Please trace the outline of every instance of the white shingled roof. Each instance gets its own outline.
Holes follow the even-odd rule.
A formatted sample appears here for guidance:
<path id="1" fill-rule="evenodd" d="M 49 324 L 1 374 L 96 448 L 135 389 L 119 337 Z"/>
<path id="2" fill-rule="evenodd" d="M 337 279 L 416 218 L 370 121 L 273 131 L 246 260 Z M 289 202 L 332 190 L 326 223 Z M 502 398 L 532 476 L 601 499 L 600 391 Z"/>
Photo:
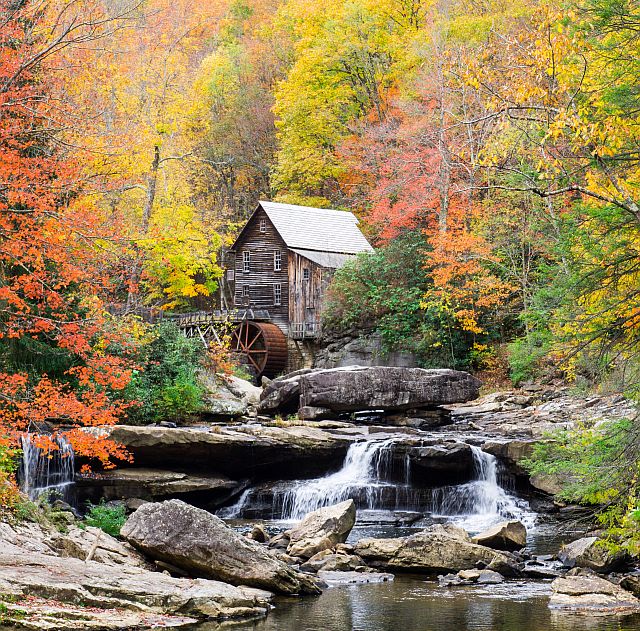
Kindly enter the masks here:
<path id="1" fill-rule="evenodd" d="M 358 227 L 358 219 L 350 212 L 328 209 L 324 209 L 263 201 L 259 203 L 289 248 L 332 253 L 353 254 L 373 249 Z"/>

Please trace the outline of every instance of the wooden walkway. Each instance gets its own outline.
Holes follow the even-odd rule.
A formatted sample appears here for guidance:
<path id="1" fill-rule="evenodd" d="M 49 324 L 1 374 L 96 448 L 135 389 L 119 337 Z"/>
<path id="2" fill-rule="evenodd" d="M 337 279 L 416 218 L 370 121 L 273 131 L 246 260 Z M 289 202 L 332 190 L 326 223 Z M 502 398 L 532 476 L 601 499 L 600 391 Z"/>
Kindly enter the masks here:
<path id="1" fill-rule="evenodd" d="M 245 321 L 269 322 L 272 318 L 267 310 L 242 309 L 232 310 L 222 310 L 202 311 L 183 313 L 169 313 L 159 309 L 145 308 L 127 312 L 114 306 L 107 309 L 111 314 L 116 316 L 133 315 L 149 323 L 157 323 L 163 321 L 170 321 L 183 331 L 186 338 L 199 338 L 207 347 L 211 341 L 221 343 L 221 335 L 230 334 L 232 326 Z"/>

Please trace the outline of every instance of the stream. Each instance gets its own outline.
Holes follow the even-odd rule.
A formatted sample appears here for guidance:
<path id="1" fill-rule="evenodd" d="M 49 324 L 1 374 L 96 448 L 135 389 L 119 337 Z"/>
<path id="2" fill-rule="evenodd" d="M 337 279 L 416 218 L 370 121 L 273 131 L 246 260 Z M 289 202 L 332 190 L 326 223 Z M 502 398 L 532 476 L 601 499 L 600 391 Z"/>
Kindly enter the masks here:
<path id="1" fill-rule="evenodd" d="M 365 537 L 397 537 L 412 534 L 434 523 L 455 523 L 474 535 L 499 522 L 510 519 L 519 520 L 527 526 L 527 551 L 533 555 L 555 554 L 562 543 L 579 537 L 584 533 L 569 522 L 536 514 L 525 499 L 514 492 L 512 479 L 494 456 L 470 444 L 474 475 L 470 481 L 455 485 L 425 487 L 413 483 L 410 458 L 394 458 L 394 450 L 403 439 L 399 434 L 376 434 L 350 445 L 341 468 L 315 479 L 283 481 L 255 486 L 244 491 L 233 505 L 218 510 L 217 514 L 243 533 L 257 523 L 263 523 L 272 533 L 288 529 L 311 511 L 352 498 L 357 505 L 357 520 L 346 543 L 354 543 Z M 265 619 L 201 623 L 189 628 L 197 631 L 395 631 L 640 631 L 640 615 L 603 617 L 553 612 L 548 606 L 551 580 L 509 580 L 497 585 L 444 588 L 421 576 L 399 574 L 392 582 L 329 586 L 320 596 L 300 598 L 275 597 L 273 609 Z M 23 461 L 19 476 L 23 488 L 33 500 L 51 491 L 67 498 L 73 485 L 74 465 L 72 449 L 64 440 L 53 453 L 41 453 L 28 435 L 23 438 Z"/>
<path id="2" fill-rule="evenodd" d="M 280 482 L 269 491 L 261 487 L 246 490 L 234 505 L 220 510 L 218 514 L 234 526 L 245 529 L 257 521 L 278 529 L 288 529 L 310 511 L 353 498 L 358 508 L 356 524 L 349 537 L 348 544 L 365 537 L 395 537 L 409 535 L 435 522 L 453 522 L 474 534 L 506 519 L 518 519 L 527 526 L 527 550 L 533 554 L 555 553 L 563 542 L 578 538 L 582 533 L 566 523 L 560 524 L 536 515 L 527 502 L 509 489 L 510 481 L 495 457 L 471 445 L 474 464 L 474 479 L 464 484 L 422 489 L 412 487 L 410 461 L 406 458 L 403 471 L 392 470 L 392 450 L 399 437 L 388 435 L 351 444 L 341 469 L 316 479 Z M 548 607 L 551 580 L 511 580 L 499 585 L 446 588 L 417 576 L 397 575 L 392 583 L 332 586 L 317 598 L 293 599 L 279 598 L 267 618 L 248 622 L 197 625 L 198 631 L 225 629 L 265 631 L 619 631 L 640 630 L 640 614 L 623 618 L 588 616 L 553 612 Z"/>
<path id="3" fill-rule="evenodd" d="M 546 604 L 550 590 L 548 582 L 512 582 L 484 587 L 477 586 L 453 589 L 441 589 L 436 583 L 400 576 L 390 583 L 345 586 L 328 588 L 320 597 L 300 599 L 279 599 L 274 610 L 264 619 L 226 624 L 204 623 L 194 628 L 198 631 L 220 631 L 230 629 L 237 631 L 492 631 L 635 631 L 640 629 L 640 615 L 625 618 L 585 616 L 551 612 Z"/>

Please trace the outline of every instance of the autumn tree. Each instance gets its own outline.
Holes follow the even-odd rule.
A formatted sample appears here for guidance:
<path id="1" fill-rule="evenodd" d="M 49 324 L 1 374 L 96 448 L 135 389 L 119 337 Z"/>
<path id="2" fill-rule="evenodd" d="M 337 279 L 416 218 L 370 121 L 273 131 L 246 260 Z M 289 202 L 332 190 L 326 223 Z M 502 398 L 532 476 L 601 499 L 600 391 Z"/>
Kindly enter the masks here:
<path id="1" fill-rule="evenodd" d="M 489 117 L 494 125 L 491 139 L 476 163 L 487 175 L 487 187 L 532 195 L 542 200 L 538 217 L 547 217 L 550 229 L 546 234 L 559 245 L 555 281 L 556 293 L 545 291 L 548 296 L 546 320 L 565 360 L 563 366 L 570 374 L 578 371 L 597 381 L 597 374 L 634 357 L 638 348 L 637 328 L 638 321 L 636 247 L 638 239 L 637 158 L 638 130 L 637 100 L 633 86 L 638 69 L 637 6 L 623 1 L 596 0 L 581 2 L 568 9 L 560 4 L 546 3 L 532 19 L 523 20 L 507 37 L 494 34 L 484 53 L 469 62 L 468 84 L 484 96 Z M 511 81 L 502 80 L 507 72 Z"/>
<path id="2" fill-rule="evenodd" d="M 221 271 L 215 257 L 222 240 L 196 202 L 191 183 L 195 143 L 190 134 L 194 112 L 200 104 L 193 86 L 199 62 L 210 50 L 225 3 L 169 2 L 162 0 L 145 0 L 123 30 L 102 41 L 100 47 L 69 54 L 65 73 L 67 93 L 82 113 L 83 124 L 76 131 L 72 142 L 84 151 L 84 175 L 93 185 L 87 192 L 107 214 L 107 224 L 113 236 L 108 249 L 112 266 L 111 276 L 120 281 L 112 301 L 124 304 L 129 312 L 150 305 L 172 308 L 184 307 L 193 299 L 210 296 L 215 290 Z"/>
<path id="3" fill-rule="evenodd" d="M 0 387 L 0 438 L 4 444 L 12 444 L 21 432 L 55 423 L 64 428 L 78 454 L 93 457 L 108 465 L 111 458 L 126 455 L 116 444 L 81 428 L 115 423 L 124 409 L 116 396 L 127 386 L 131 373 L 126 338 L 104 314 L 100 297 L 108 285 L 99 265 L 100 212 L 90 204 L 77 202 L 83 185 L 77 163 L 67 154 L 60 133 L 65 127 L 64 94 L 56 80 L 60 50 L 86 45 L 115 30 L 129 13 L 109 14 L 93 3 L 66 3 L 47 5 L 38 2 L 3 0 L 0 4 L 0 208 Z"/>

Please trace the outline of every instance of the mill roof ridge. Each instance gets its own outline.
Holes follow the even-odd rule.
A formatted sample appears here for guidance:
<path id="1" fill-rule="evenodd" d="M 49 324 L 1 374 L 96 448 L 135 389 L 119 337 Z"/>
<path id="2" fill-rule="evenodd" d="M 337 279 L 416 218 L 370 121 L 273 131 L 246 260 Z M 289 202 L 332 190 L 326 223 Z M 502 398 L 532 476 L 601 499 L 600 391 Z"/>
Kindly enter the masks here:
<path id="1" fill-rule="evenodd" d="M 321 252 L 327 252 L 343 254 L 355 254 L 373 249 L 358 227 L 359 220 L 349 211 L 301 206 L 297 205 L 265 201 L 258 202 L 288 247 L 292 249 L 300 249 Z"/>

